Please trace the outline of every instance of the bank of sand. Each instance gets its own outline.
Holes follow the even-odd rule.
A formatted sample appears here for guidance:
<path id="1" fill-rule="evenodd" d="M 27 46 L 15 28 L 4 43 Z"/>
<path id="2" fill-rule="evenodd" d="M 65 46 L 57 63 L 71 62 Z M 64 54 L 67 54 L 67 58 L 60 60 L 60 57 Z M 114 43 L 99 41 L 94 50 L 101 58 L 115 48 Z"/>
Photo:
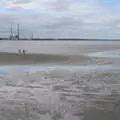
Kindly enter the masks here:
<path id="1" fill-rule="evenodd" d="M 33 64 L 34 66 L 34 64 L 45 65 L 78 65 L 89 64 L 91 60 L 91 57 L 82 55 L 81 54 L 79 55 L 66 55 L 68 54 L 64 55 L 66 54 L 62 55 L 48 54 L 30 54 L 32 53 L 26 54 L 10 53 L 1 52 L 0 55 L 0 65 L 29 65 Z"/>
<path id="2" fill-rule="evenodd" d="M 27 54 L 23 55 L 23 54 L 20 55 L 16 53 L 0 53 L 0 65 L 32 65 L 36 64 L 43 65 L 84 65 L 95 64 L 97 59 L 98 59 L 97 57 L 93 57 L 95 58 L 89 56 L 85 56 L 80 54 L 81 55 L 60 55 L 44 54 Z M 101 59 L 99 58 L 99 61 L 96 62 L 100 62 L 101 60 L 104 61 L 104 59 Z"/>
<path id="3" fill-rule="evenodd" d="M 82 65 L 103 64 L 117 64 L 118 66 L 120 60 L 115 58 L 108 58 L 87 56 L 91 53 L 103 51 L 107 51 L 116 50 L 120 48 L 119 46 L 105 46 L 99 45 L 101 46 L 93 45 L 95 46 L 90 45 L 86 46 L 78 45 L 69 46 L 65 45 L 61 46 L 44 46 L 40 45 L 36 47 L 33 44 L 33 48 L 29 47 L 31 45 L 25 45 L 22 47 L 20 48 L 23 48 L 27 50 L 27 53 L 24 55 L 19 55 L 17 52 L 18 46 L 21 46 L 18 44 L 16 45 L 12 44 L 12 47 L 10 47 L 11 43 L 7 49 L 8 50 L 2 49 L 4 50 L 0 50 L 0 65 L 27 65 L 31 64 L 48 65 Z"/>
<path id="4" fill-rule="evenodd" d="M 37 54 L 31 53 L 23 55 L 25 54 L 18 55 L 20 54 L 16 53 L 10 53 L 0 52 L 0 64 L 1 66 L 8 65 L 36 65 L 34 64 L 43 65 L 103 65 L 107 64 L 107 65 L 109 64 L 120 65 L 119 58 L 113 58 L 97 57 L 93 56 L 95 57 L 93 57 L 83 53 L 78 54 L 80 55 L 70 54 L 72 55 L 68 54 L 57 54 L 59 55 L 53 54 Z"/>

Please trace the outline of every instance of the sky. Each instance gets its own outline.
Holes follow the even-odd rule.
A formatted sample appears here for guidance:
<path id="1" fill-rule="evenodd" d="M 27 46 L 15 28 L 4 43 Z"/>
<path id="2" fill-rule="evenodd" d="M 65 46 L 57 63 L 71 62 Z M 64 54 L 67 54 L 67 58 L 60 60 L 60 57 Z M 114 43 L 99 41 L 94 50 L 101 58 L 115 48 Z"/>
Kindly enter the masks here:
<path id="1" fill-rule="evenodd" d="M 99 38 L 97 39 L 104 38 L 111 38 L 113 39 L 120 38 L 120 0 L 0 0 L 0 36 L 6 36 L 8 37 L 10 33 L 10 28 L 11 24 L 13 24 L 13 28 L 15 33 L 17 24 L 20 24 L 20 35 L 24 37 L 31 37 L 32 34 L 34 34 L 34 37 L 49 38 Z"/>

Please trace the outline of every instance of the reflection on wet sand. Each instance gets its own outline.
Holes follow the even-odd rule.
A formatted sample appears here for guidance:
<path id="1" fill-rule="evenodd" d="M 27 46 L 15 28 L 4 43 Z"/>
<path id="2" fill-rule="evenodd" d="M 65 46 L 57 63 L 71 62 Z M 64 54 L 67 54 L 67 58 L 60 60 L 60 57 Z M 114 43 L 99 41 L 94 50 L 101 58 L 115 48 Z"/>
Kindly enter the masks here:
<path id="1" fill-rule="evenodd" d="M 17 119 L 22 120 L 26 119 L 33 120 L 72 120 L 112 120 L 116 120 L 120 119 L 119 111 L 120 107 L 119 104 L 120 98 L 119 93 L 120 95 L 120 80 L 119 82 L 120 74 L 120 69 L 110 68 L 112 69 L 101 69 L 97 68 L 93 71 L 91 76 L 91 69 L 71 69 L 59 68 L 39 70 L 30 71 L 29 69 L 20 69 L 14 70 L 7 73 L 0 73 L 0 120 L 15 120 Z"/>
<path id="2" fill-rule="evenodd" d="M 0 65 L 26 65 L 35 64 L 33 65 L 38 64 L 45 64 L 49 63 L 50 64 L 55 64 L 55 63 L 57 64 L 69 60 L 69 57 L 64 55 L 60 55 L 44 54 L 20 54 L 20 55 L 17 53 L 0 53 Z"/>

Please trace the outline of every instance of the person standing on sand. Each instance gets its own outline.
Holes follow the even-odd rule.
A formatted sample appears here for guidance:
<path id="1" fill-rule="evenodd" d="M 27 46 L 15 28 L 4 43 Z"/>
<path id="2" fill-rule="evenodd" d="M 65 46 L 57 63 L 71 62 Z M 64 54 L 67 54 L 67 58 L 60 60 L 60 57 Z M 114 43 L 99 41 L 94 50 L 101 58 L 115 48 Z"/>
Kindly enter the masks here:
<path id="1" fill-rule="evenodd" d="M 24 48 L 23 50 L 23 54 L 27 53 L 26 52 Z"/>
<path id="2" fill-rule="evenodd" d="M 18 49 L 19 56 L 21 53 L 21 49 Z"/>

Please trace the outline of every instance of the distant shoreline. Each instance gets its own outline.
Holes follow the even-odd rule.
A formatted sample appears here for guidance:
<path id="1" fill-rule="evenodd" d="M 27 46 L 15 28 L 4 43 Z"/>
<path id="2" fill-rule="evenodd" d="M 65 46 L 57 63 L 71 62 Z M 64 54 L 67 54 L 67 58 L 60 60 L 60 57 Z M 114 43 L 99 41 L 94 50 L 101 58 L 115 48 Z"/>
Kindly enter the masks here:
<path id="1" fill-rule="evenodd" d="M 7 38 L 0 38 L 0 40 L 4 40 L 13 41 L 22 41 L 20 40 L 25 41 L 120 41 L 120 39 L 87 39 L 87 38 L 85 39 L 83 38 L 84 39 L 80 38 L 82 39 L 76 38 L 57 38 L 59 39 L 55 38 L 57 39 L 51 38 L 36 38 L 32 39 L 28 38 L 22 38 L 18 40 L 17 39 L 15 40 L 11 40 Z"/>

